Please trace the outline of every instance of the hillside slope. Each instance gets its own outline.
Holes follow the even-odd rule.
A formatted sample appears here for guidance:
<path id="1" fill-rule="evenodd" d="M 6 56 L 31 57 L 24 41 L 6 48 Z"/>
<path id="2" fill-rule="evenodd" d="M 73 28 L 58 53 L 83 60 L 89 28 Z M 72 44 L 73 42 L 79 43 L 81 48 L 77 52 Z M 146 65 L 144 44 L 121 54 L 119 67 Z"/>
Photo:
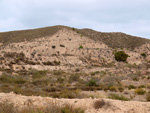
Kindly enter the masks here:
<path id="1" fill-rule="evenodd" d="M 61 29 L 63 28 L 67 28 L 69 27 L 61 26 L 55 26 L 51 27 L 48 27 L 35 29 L 27 30 L 16 31 L 4 32 L 0 33 L 0 42 L 5 44 L 19 42 L 26 41 L 24 40 L 28 41 L 38 38 L 42 37 L 51 36 L 57 32 Z"/>
<path id="2" fill-rule="evenodd" d="M 107 33 L 95 31 L 90 29 L 83 29 L 79 30 L 80 33 L 85 36 L 89 37 L 94 40 L 99 41 L 101 41 L 107 45 L 112 48 L 124 48 L 133 49 L 146 43 L 149 43 L 150 41 L 149 39 L 146 39 L 139 37 L 128 35 L 124 33 L 118 32 Z"/>
<path id="3" fill-rule="evenodd" d="M 36 29 L 27 30 L 17 31 L 6 32 L 0 33 L 0 42 L 6 44 L 16 42 L 21 42 L 27 40 L 27 41 L 42 37 L 51 36 L 57 32 L 61 29 L 65 28 L 68 29 L 75 31 L 80 34 L 84 36 L 88 37 L 96 41 L 101 41 L 107 45 L 108 46 L 112 48 L 123 48 L 134 49 L 134 48 L 150 42 L 150 40 L 134 36 L 129 35 L 122 33 L 105 33 L 96 31 L 89 29 L 78 29 L 65 26 L 51 26 L 53 27 L 48 27 Z"/>

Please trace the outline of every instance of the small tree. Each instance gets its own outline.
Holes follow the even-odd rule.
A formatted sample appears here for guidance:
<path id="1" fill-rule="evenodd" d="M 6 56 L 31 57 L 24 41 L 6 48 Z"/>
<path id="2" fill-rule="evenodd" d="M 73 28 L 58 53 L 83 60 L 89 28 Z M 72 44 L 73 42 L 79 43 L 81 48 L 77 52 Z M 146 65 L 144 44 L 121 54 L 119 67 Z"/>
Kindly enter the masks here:
<path id="1" fill-rule="evenodd" d="M 123 51 L 119 51 L 115 52 L 115 60 L 121 62 L 126 62 L 127 58 L 129 57 L 128 54 L 127 54 Z"/>
<path id="2" fill-rule="evenodd" d="M 141 53 L 141 57 L 142 55 L 145 59 L 146 58 L 146 54 L 145 53 Z"/>

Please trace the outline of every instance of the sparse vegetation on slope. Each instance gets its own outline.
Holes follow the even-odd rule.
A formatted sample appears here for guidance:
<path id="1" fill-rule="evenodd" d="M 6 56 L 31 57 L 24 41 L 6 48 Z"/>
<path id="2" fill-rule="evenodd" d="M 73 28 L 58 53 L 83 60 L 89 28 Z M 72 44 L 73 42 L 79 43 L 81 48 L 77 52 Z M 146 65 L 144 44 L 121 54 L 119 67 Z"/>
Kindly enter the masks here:
<path id="1" fill-rule="evenodd" d="M 129 35 L 122 33 L 105 33 L 96 31 L 89 29 L 80 29 L 72 28 L 65 26 L 51 26 L 53 27 L 48 27 L 36 29 L 27 30 L 17 31 L 6 32 L 0 33 L 0 42 L 6 44 L 14 42 L 21 42 L 26 40 L 28 41 L 33 40 L 33 39 L 42 37 L 51 36 L 61 29 L 65 28 L 68 29 L 72 30 L 80 34 L 82 35 L 80 36 L 86 36 L 96 41 L 101 41 L 107 45 L 112 48 L 122 48 L 135 49 L 133 48 L 138 47 L 146 43 L 149 43 L 150 41 L 150 40 L 134 36 Z"/>
<path id="2" fill-rule="evenodd" d="M 55 26 L 53 27 L 49 27 L 31 30 L 17 31 L 9 32 L 0 34 L 0 40 L 7 46 L 1 46 L 1 41 L 0 44 L 1 49 L 0 54 L 0 92 L 4 92 L 7 93 L 11 92 L 28 96 L 34 95 L 35 96 L 46 96 L 56 98 L 93 98 L 112 98 L 122 100 L 131 100 L 148 101 L 149 99 L 145 97 L 150 88 L 148 86 L 150 81 L 149 76 L 150 71 L 148 51 L 150 48 L 149 43 L 139 48 L 134 48 L 143 44 L 144 44 L 147 39 L 142 39 L 137 37 L 133 37 L 125 34 L 119 33 L 102 33 L 86 29 L 87 30 L 71 28 L 63 26 Z M 131 44 L 134 38 L 138 40 L 135 39 L 132 46 Z M 109 96 L 113 91 L 114 95 Z M 13 42 L 22 42 L 20 43 L 11 43 Z M 84 32 L 90 32 L 87 34 Z M 132 37 L 131 41 L 129 38 Z M 37 40 L 32 40 L 37 38 Z M 140 98 L 136 97 L 140 96 Z M 117 45 L 115 44 L 120 43 Z"/>
<path id="3" fill-rule="evenodd" d="M 112 48 L 122 48 L 135 49 L 133 48 L 138 47 L 146 43 L 149 43 L 150 41 L 150 40 L 134 36 L 128 35 L 124 33 L 116 32 L 108 33 L 100 32 L 89 29 L 80 29 L 82 30 L 78 30 L 80 34 L 82 34 L 84 36 L 90 37 L 92 39 L 96 41 L 101 41 L 105 43 L 107 45 Z"/>
<path id="4" fill-rule="evenodd" d="M 68 28 L 70 27 L 62 26 L 51 26 L 53 27 L 49 27 L 34 29 L 28 30 L 16 31 L 6 32 L 0 33 L 0 42 L 4 43 L 5 44 L 11 43 L 13 42 L 17 42 L 28 41 L 32 40 L 36 38 L 46 37 L 47 36 L 51 36 L 57 32 L 59 30 L 63 28 Z"/>

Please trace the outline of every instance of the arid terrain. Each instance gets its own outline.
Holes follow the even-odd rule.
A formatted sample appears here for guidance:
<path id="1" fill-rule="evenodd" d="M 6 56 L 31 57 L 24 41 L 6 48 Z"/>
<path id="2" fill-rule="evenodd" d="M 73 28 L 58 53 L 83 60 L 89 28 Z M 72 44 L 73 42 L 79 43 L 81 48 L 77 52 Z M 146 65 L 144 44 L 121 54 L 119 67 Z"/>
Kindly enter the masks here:
<path id="1" fill-rule="evenodd" d="M 0 34 L 0 102 L 8 100 L 20 109 L 24 106 L 26 101 L 30 100 L 33 105 L 40 106 L 44 106 L 50 104 L 57 104 L 62 107 L 65 104 L 73 106 L 76 108 L 81 108 L 85 111 L 79 113 L 149 113 L 150 111 L 150 40 L 148 39 L 133 36 L 118 32 L 106 33 L 96 31 L 89 29 L 79 29 L 63 26 L 52 26 L 54 27 L 49 27 L 29 30 L 6 32 Z M 50 113 L 48 112 L 41 112 L 44 113 Z M 62 112 L 65 113 L 71 113 L 69 112 Z"/>

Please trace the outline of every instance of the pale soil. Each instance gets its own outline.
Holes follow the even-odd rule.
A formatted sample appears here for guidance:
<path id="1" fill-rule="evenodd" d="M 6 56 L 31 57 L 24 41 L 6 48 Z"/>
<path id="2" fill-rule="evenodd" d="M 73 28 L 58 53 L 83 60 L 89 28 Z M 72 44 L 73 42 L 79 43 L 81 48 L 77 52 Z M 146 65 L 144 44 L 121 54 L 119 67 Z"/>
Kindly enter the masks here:
<path id="1" fill-rule="evenodd" d="M 43 65 L 43 62 L 47 62 L 60 61 L 59 69 L 66 70 L 67 65 L 72 66 L 83 66 L 81 67 L 90 66 L 100 66 L 107 65 L 110 63 L 116 62 L 114 58 L 114 54 L 113 53 L 115 50 L 109 47 L 105 44 L 102 42 L 97 42 L 89 38 L 77 33 L 74 31 L 66 29 L 61 29 L 63 30 L 60 30 L 52 36 L 43 37 L 30 41 L 26 41 L 18 43 L 13 43 L 6 46 L 0 48 L 0 52 L 2 57 L 4 57 L 3 54 L 9 52 L 15 52 L 19 53 L 23 52 L 30 62 L 31 61 L 40 63 L 38 65 L 40 66 L 34 66 L 32 65 L 28 66 L 23 61 L 21 65 L 15 62 L 17 64 L 12 64 L 12 67 L 9 66 L 10 62 L 14 60 L 6 58 L 8 59 L 3 60 L 1 65 L 0 66 L 1 67 L 5 67 L 3 68 L 8 69 L 12 68 L 14 70 L 22 70 L 22 65 L 26 70 L 30 68 L 45 70 L 45 69 L 52 70 L 58 70 L 54 67 L 46 67 L 46 65 Z M 149 44 L 148 44 L 135 49 L 134 51 L 126 50 L 128 49 L 123 49 L 130 57 L 126 61 L 130 64 L 137 64 L 137 65 L 141 64 L 145 61 L 140 54 L 144 52 L 147 54 L 149 54 L 145 48 L 149 48 Z M 80 49 L 80 47 L 81 46 L 84 48 Z M 54 46 L 55 48 L 51 47 Z M 147 59 L 148 61 L 148 56 Z"/>
<path id="2" fill-rule="evenodd" d="M 150 111 L 150 104 L 149 102 L 145 102 L 129 101 L 123 101 L 107 99 L 104 99 L 105 102 L 109 104 L 110 105 L 105 105 L 101 108 L 97 109 L 94 109 L 94 102 L 97 100 L 102 100 L 100 99 L 66 99 L 57 99 L 46 97 L 31 96 L 27 96 L 17 95 L 13 93 L 9 93 L 5 94 L 6 93 L 0 93 L 0 101 L 6 100 L 15 104 L 18 108 L 22 108 L 23 107 L 28 105 L 26 104 L 31 104 L 37 106 L 45 106 L 49 104 L 54 104 L 62 106 L 62 105 L 66 104 L 73 105 L 75 107 L 80 107 L 84 109 L 85 109 L 85 113 L 149 113 Z"/>

